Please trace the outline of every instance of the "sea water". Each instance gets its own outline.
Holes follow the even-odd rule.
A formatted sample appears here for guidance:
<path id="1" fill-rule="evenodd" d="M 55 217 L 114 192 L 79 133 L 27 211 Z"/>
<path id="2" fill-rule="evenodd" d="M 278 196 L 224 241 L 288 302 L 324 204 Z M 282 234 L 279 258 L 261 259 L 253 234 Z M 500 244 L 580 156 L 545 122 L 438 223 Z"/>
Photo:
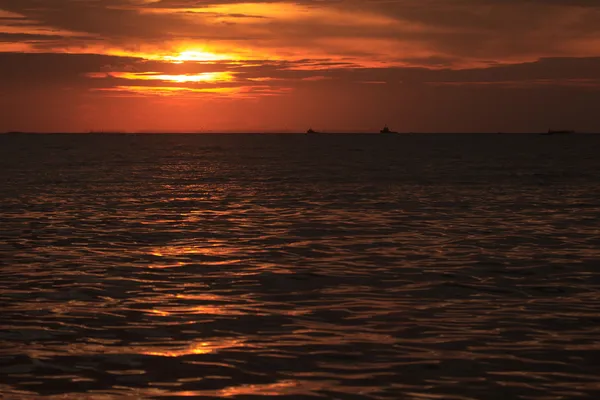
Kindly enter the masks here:
<path id="1" fill-rule="evenodd" d="M 430 399 L 554 399 L 600 397 L 600 136 L 480 135 L 92 135 L 0 135 L 0 393 L 9 398 L 52 396 L 63 399 L 178 396 L 248 398 Z"/>

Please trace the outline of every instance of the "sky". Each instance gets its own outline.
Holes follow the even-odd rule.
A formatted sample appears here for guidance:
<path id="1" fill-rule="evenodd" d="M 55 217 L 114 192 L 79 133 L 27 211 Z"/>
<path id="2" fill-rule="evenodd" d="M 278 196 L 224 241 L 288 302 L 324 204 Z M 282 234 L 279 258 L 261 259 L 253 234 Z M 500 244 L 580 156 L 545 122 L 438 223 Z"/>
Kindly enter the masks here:
<path id="1" fill-rule="evenodd" d="M 378 131 L 385 123 L 397 131 L 427 132 L 537 132 L 549 129 L 574 129 L 580 131 L 600 131 L 600 0 L 300 0 L 296 1 L 172 0 L 0 0 L 0 131 L 57 132 L 100 131 L 152 132 L 244 131 L 304 131 L 309 128 L 325 131 Z"/>

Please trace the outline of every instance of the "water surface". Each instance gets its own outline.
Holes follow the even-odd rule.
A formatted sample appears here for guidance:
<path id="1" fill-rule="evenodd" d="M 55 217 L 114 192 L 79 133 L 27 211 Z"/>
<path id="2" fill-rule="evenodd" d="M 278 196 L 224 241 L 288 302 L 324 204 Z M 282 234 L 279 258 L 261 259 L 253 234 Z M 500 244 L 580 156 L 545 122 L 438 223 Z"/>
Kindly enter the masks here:
<path id="1" fill-rule="evenodd" d="M 537 399 L 596 398 L 600 390 L 600 136 L 476 135 L 413 135 L 399 136 L 337 135 L 83 135 L 5 136 L 0 136 L 0 390 L 8 398 L 49 396 L 63 399 L 178 396 L 246 398 L 439 399 Z"/>

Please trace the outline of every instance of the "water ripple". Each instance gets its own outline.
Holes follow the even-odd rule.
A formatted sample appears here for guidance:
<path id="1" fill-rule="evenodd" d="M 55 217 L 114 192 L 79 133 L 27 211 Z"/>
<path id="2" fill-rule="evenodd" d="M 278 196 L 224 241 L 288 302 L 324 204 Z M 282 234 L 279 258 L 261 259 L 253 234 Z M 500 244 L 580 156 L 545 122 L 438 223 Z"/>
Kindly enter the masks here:
<path id="1" fill-rule="evenodd" d="M 410 136 L 400 138 L 247 136 L 52 136 L 0 138 L 0 219 L 0 392 L 10 398 L 46 396 L 50 398 L 191 397 L 248 397 L 382 399 L 506 399 L 594 398 L 600 394 L 600 272 L 600 231 L 596 222 L 600 216 L 600 137 Z"/>

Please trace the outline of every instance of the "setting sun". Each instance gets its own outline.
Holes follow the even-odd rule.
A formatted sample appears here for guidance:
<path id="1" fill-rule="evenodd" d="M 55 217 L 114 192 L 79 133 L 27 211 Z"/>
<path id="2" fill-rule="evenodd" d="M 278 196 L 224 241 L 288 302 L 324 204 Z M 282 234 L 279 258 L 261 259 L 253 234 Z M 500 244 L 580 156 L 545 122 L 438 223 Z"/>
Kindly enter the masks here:
<path id="1" fill-rule="evenodd" d="M 233 74 L 229 72 L 210 72 L 194 74 L 169 75 L 152 72 L 137 73 L 119 72 L 109 74 L 112 75 L 111 76 L 124 79 L 133 80 L 153 80 L 180 83 L 217 82 L 229 82 L 233 80 Z"/>
<path id="2" fill-rule="evenodd" d="M 180 54 L 174 55 L 162 56 L 161 58 L 167 61 L 175 63 L 182 63 L 187 61 L 202 62 L 206 62 L 228 60 L 233 60 L 238 57 L 231 55 L 220 54 L 204 51 L 189 50 L 178 53 Z"/>

